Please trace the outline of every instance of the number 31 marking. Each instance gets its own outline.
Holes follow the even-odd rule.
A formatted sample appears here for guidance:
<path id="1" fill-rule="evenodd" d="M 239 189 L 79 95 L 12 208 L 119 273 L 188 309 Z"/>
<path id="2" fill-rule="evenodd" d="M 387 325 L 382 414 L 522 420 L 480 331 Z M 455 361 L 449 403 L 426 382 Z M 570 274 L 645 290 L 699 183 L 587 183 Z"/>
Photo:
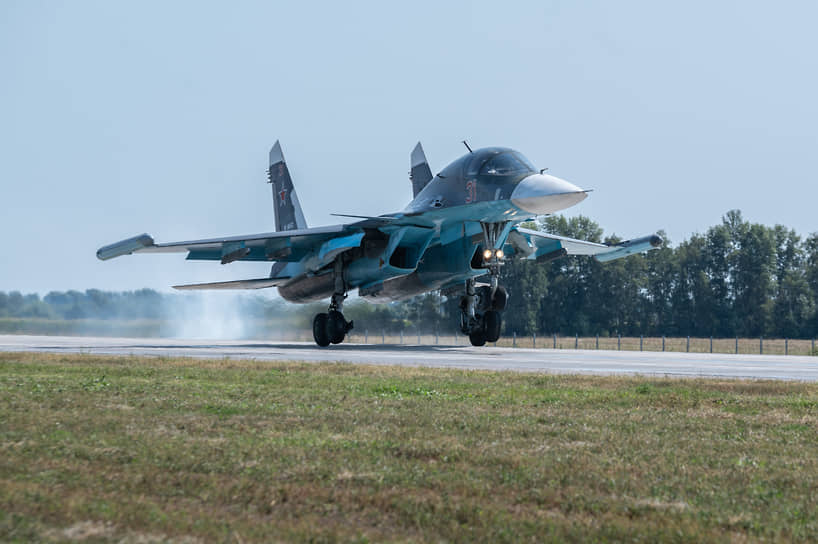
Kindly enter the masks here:
<path id="1" fill-rule="evenodd" d="M 476 190 L 477 184 L 476 180 L 471 180 L 466 183 L 466 194 L 465 203 L 471 203 L 476 201 Z"/>

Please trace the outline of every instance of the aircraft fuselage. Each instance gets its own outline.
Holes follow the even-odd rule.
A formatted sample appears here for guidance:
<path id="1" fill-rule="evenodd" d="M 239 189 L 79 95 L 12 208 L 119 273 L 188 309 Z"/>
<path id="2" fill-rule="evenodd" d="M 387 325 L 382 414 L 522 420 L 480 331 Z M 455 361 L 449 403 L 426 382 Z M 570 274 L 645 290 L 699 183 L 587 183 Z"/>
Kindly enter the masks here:
<path id="1" fill-rule="evenodd" d="M 481 252 L 485 250 L 481 224 L 507 224 L 497 241 L 499 247 L 503 247 L 511 225 L 572 206 L 587 197 L 586 192 L 565 180 L 538 172 L 525 157 L 512 149 L 495 147 L 476 150 L 455 160 L 429 181 L 402 212 L 385 216 L 400 218 L 400 226 L 366 232 L 359 247 L 345 253 L 343 271 L 345 285 L 350 289 L 359 289 L 359 295 L 374 302 L 387 302 L 408 298 L 424 292 L 460 283 L 467 279 L 487 274 Z M 278 288 L 280 295 L 288 301 L 302 303 L 325 299 L 333 294 L 336 285 L 330 269 L 323 274 L 302 274 Z"/>

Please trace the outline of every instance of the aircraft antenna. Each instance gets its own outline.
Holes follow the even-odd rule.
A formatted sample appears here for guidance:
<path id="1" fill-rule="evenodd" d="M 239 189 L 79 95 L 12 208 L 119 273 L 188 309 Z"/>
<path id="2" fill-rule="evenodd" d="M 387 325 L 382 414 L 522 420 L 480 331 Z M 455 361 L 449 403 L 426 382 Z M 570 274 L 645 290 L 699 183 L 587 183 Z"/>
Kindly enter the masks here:
<path id="1" fill-rule="evenodd" d="M 471 148 L 466 140 L 463 140 L 462 142 L 466 147 L 470 153 L 474 153 L 473 152 L 472 148 Z"/>

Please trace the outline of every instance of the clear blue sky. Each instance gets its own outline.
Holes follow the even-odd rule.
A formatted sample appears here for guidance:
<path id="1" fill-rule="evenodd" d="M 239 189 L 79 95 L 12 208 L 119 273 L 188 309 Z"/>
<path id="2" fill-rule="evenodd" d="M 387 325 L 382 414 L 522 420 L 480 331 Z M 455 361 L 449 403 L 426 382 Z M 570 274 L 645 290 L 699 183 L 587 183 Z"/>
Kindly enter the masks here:
<path id="1" fill-rule="evenodd" d="M 94 253 L 99 246 L 146 231 L 161 241 L 273 230 L 270 190 L 265 182 L 266 154 L 273 141 L 280 138 L 310 226 L 337 223 L 331 212 L 378 214 L 402 209 L 412 196 L 407 174 L 410 149 L 421 139 L 435 172 L 464 152 L 460 139 L 467 138 L 473 146 L 504 145 L 519 149 L 542 168 L 596 192 L 571 211 L 592 217 L 607 231 L 627 237 L 664 229 L 675 242 L 717 223 L 725 211 L 739 207 L 751 221 L 785 224 L 804 234 L 817 230 L 818 174 L 818 3 L 814 2 L 430 2 L 53 2 L 4 0 L 0 5 L 0 222 L 4 238 L 0 261 L 0 290 L 168 288 L 170 284 L 264 276 L 269 264 L 185 263 L 182 255 L 144 255 L 99 262 Z"/>

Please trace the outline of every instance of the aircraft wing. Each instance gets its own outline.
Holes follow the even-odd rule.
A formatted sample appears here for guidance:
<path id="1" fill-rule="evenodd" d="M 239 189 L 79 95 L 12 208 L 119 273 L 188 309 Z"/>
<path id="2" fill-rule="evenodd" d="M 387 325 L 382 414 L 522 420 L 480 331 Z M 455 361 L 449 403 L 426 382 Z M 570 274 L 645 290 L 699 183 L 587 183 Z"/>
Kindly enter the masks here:
<path id="1" fill-rule="evenodd" d="M 240 289 L 259 289 L 278 286 L 284 283 L 291 278 L 287 275 L 286 277 L 266 278 L 216 282 L 181 285 L 176 285 L 172 288 L 179 290 L 217 290 Z"/>
<path id="2" fill-rule="evenodd" d="M 400 241 L 424 246 L 417 255 L 422 254 L 434 231 L 428 226 L 395 226 L 395 217 L 370 217 L 356 223 L 313 228 L 297 229 L 257 234 L 166 243 L 156 243 L 150 235 L 142 234 L 100 248 L 96 255 L 101 261 L 137 253 L 187 253 L 187 260 L 214 260 L 225 264 L 235 261 L 254 261 L 275 262 L 269 278 L 252 279 L 173 286 L 178 289 L 256 289 L 279 286 L 303 274 L 316 273 L 333 263 L 338 255 L 349 250 L 361 247 L 367 232 L 378 229 L 387 237 L 396 236 L 394 246 Z M 421 231 L 422 236 L 417 236 L 417 231 Z"/>
<path id="3" fill-rule="evenodd" d="M 616 244 L 604 244 L 575 239 L 518 227 L 511 230 L 507 240 L 508 253 L 521 254 L 526 258 L 544 262 L 567 255 L 585 255 L 592 256 L 599 261 L 604 262 L 617 259 L 658 248 L 663 242 L 662 238 L 655 234 L 624 241 Z"/>
<path id="4" fill-rule="evenodd" d="M 224 264 L 237 260 L 256 261 L 298 261 L 306 254 L 317 249 L 325 254 L 338 249 L 338 244 L 332 242 L 354 233 L 357 229 L 351 229 L 349 225 L 336 225 L 332 226 L 275 232 L 167 243 L 155 243 L 154 239 L 146 233 L 102 247 L 97 252 L 97 258 L 104 260 L 135 253 L 157 253 L 188 252 L 188 260 L 216 260 Z M 329 243 L 326 248 L 321 247 Z"/>

